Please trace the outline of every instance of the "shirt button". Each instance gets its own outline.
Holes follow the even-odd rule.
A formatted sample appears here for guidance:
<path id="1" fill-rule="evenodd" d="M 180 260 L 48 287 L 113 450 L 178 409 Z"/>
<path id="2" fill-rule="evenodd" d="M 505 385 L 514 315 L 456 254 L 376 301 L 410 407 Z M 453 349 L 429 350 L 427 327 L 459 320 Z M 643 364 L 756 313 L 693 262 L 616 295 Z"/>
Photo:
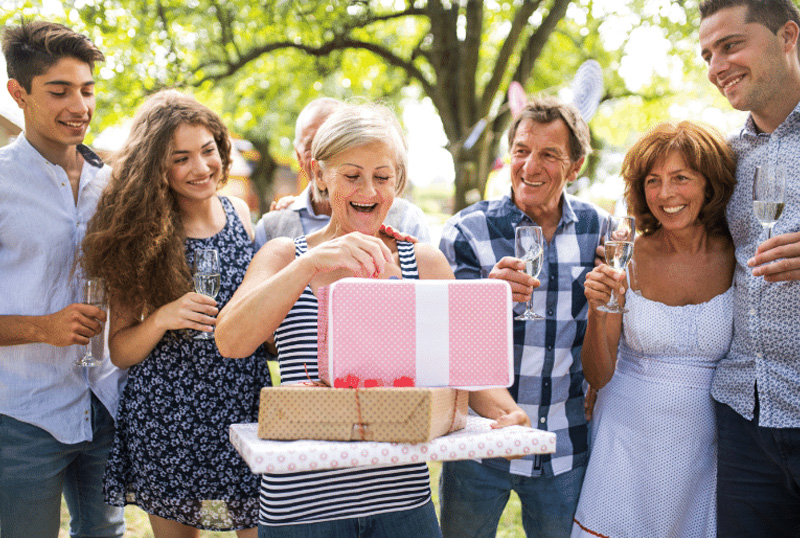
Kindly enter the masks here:
<path id="1" fill-rule="evenodd" d="M 551 275 L 550 278 L 551 281 L 555 280 L 555 276 L 553 275 Z"/>
<path id="2" fill-rule="evenodd" d="M 540 418 L 540 423 L 544 424 L 546 420 L 545 416 Z"/>
<path id="3" fill-rule="evenodd" d="M 547 349 L 551 351 L 553 348 L 553 346 L 552 345 L 548 345 L 547 348 Z"/>
<path id="4" fill-rule="evenodd" d="M 763 358 L 763 354 L 759 352 L 758 353 L 757 351 L 756 356 L 758 359 L 762 359 Z"/>
<path id="5" fill-rule="evenodd" d="M 554 315 L 553 314 L 553 310 L 548 310 L 547 313 L 550 316 Z"/>
<path id="6" fill-rule="evenodd" d="M 755 308 L 751 308 L 749 311 L 749 314 L 752 315 L 756 315 L 756 310 Z"/>

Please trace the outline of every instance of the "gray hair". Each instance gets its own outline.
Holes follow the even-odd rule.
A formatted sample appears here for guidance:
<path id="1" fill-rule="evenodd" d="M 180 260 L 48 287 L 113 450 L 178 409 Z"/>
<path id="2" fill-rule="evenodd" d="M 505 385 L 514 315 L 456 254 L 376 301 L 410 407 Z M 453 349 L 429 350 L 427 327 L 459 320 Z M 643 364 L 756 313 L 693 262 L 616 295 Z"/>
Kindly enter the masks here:
<path id="1" fill-rule="evenodd" d="M 513 146 L 515 136 L 520 123 L 526 119 L 530 119 L 537 123 L 547 124 L 560 119 L 568 126 L 570 158 L 572 162 L 576 162 L 588 155 L 591 151 L 590 131 L 587 124 L 576 107 L 571 104 L 566 104 L 553 97 L 546 96 L 533 98 L 514 119 L 508 133 L 509 149 Z"/>
<path id="2" fill-rule="evenodd" d="M 294 145 L 296 148 L 301 137 L 302 131 L 315 120 L 319 118 L 328 118 L 343 103 L 339 100 L 329 97 L 320 97 L 309 102 L 302 110 L 299 114 L 296 120 Z"/>
<path id="3" fill-rule="evenodd" d="M 327 161 L 350 149 L 378 142 L 385 144 L 394 156 L 397 178 L 395 191 L 398 197 L 405 191 L 407 180 L 406 173 L 408 165 L 407 146 L 399 121 L 393 112 L 385 106 L 376 104 L 364 104 L 358 105 L 342 104 L 321 126 L 312 143 L 312 156 L 323 169 Z M 323 199 L 327 199 L 327 192 L 318 192 Z"/>

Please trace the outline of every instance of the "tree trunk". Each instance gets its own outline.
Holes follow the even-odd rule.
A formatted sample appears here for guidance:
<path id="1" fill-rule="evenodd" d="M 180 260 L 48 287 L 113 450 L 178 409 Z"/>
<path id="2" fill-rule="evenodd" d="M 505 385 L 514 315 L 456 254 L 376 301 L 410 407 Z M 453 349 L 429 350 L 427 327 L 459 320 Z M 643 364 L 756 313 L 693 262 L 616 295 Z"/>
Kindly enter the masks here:
<path id="1" fill-rule="evenodd" d="M 459 147 L 457 152 L 453 154 L 455 177 L 454 213 L 459 211 L 483 198 L 483 194 L 480 189 L 479 172 L 481 168 L 479 161 L 479 153 L 474 148 L 470 151 L 465 151 Z"/>
<path id="2" fill-rule="evenodd" d="M 258 194 L 259 204 L 259 213 L 264 214 L 269 210 L 269 206 L 273 196 L 274 177 L 277 165 L 270 152 L 270 148 L 269 141 L 259 140 L 250 140 L 253 144 L 260 156 L 258 161 L 250 177 L 251 183 Z"/>

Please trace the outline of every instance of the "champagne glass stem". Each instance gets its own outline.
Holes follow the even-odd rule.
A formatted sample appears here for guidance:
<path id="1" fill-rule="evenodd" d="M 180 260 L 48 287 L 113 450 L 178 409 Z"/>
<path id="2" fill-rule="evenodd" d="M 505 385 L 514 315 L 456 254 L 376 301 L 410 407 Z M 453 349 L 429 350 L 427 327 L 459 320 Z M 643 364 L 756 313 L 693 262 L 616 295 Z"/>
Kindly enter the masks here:
<path id="1" fill-rule="evenodd" d="M 617 298 L 616 291 L 612 289 L 611 291 L 610 298 L 606 306 L 611 309 L 615 309 L 619 308 L 619 306 Z"/>

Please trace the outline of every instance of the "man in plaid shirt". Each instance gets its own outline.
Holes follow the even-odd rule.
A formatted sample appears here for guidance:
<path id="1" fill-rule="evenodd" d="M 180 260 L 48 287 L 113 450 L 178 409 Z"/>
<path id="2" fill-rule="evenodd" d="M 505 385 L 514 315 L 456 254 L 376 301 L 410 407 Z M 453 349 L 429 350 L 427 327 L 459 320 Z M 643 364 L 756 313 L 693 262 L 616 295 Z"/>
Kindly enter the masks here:
<path id="1" fill-rule="evenodd" d="M 534 427 L 557 433 L 556 454 L 514 460 L 492 459 L 443 463 L 441 485 L 441 524 L 445 538 L 493 537 L 511 490 L 518 492 L 522 505 L 522 517 L 526 535 L 553 538 L 569 536 L 588 457 L 588 430 L 584 414 L 584 382 L 580 354 L 587 321 L 587 304 L 583 290 L 585 277 L 592 267 L 604 232 L 606 213 L 592 204 L 581 201 L 563 192 L 567 183 L 574 181 L 591 146 L 588 127 L 575 108 L 550 98 L 533 99 L 515 119 L 509 131 L 512 186 L 510 196 L 476 203 L 455 215 L 444 226 L 440 246 L 458 279 L 500 278 L 511 284 L 515 316 L 524 310 L 525 303 L 533 293 L 533 309 L 547 320 L 514 321 L 515 381 L 509 392 L 528 414 Z M 543 266 L 538 280 L 524 273 L 524 263 L 515 257 L 514 240 L 516 226 L 540 225 L 545 237 Z"/>

